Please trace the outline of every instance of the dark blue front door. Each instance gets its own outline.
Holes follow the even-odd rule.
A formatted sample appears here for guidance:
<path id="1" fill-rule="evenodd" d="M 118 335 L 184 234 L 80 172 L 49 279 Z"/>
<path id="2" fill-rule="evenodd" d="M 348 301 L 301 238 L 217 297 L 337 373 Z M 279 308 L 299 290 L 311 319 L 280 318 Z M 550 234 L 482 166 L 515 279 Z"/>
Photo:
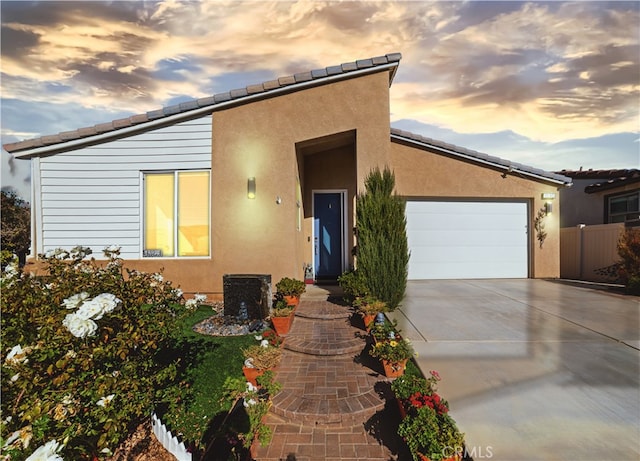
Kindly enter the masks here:
<path id="1" fill-rule="evenodd" d="M 343 260 L 342 237 L 342 193 L 314 193 L 314 259 L 315 273 L 317 278 L 335 278 L 341 274 L 343 270 L 342 262 Z"/>

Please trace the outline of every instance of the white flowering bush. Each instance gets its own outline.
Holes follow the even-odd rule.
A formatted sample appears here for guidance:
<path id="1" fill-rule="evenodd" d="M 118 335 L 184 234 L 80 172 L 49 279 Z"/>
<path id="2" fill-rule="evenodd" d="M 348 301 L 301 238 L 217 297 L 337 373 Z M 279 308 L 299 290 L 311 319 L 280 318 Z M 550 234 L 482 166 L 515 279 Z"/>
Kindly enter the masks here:
<path id="1" fill-rule="evenodd" d="M 81 460 L 107 457 L 152 410 L 165 396 L 164 390 L 176 380 L 177 362 L 172 334 L 178 316 L 186 312 L 181 303 L 182 293 L 159 275 L 123 269 L 118 247 L 113 246 L 103 250 L 109 259 L 106 263 L 87 258 L 91 253 L 91 249 L 80 247 L 69 250 L 55 250 L 42 255 L 48 272 L 42 275 L 28 275 L 16 270 L 11 262 L 5 264 L 0 281 L 2 309 L 0 337 L 2 399 L 0 405 L 0 460 Z"/>
<path id="2" fill-rule="evenodd" d="M 185 307 L 190 310 L 194 310 L 200 305 L 206 302 L 207 298 L 207 296 L 202 294 L 195 294 L 193 298 L 189 299 L 185 302 Z"/>

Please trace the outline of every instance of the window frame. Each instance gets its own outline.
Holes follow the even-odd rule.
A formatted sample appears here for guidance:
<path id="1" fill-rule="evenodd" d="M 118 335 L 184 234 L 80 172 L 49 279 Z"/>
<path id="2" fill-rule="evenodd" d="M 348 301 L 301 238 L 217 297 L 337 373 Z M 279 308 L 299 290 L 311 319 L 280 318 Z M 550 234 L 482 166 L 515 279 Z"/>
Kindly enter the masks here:
<path id="1" fill-rule="evenodd" d="M 199 168 L 195 169 L 177 169 L 145 170 L 140 172 L 140 189 L 141 193 L 140 208 L 140 227 L 141 235 L 140 258 L 146 260 L 171 259 L 169 260 L 207 259 L 211 258 L 212 253 L 211 230 L 212 216 L 211 203 L 212 179 L 211 169 L 205 168 Z M 179 196 L 179 173 L 197 173 L 199 172 L 208 173 L 208 189 L 207 194 L 209 206 L 207 227 L 208 255 L 190 256 L 179 256 L 179 222 L 178 218 Z M 161 175 L 163 174 L 173 174 L 174 193 L 173 202 L 174 223 L 173 224 L 173 234 L 174 255 L 168 256 L 151 256 L 145 255 L 146 225 L 146 207 L 145 178 L 149 175 Z"/>
<path id="2" fill-rule="evenodd" d="M 640 215 L 640 190 L 635 190 L 633 191 L 627 191 L 615 194 L 612 194 L 605 197 L 606 223 L 623 223 L 638 219 Z M 612 213 L 611 208 L 612 204 L 612 200 L 622 198 L 628 199 L 633 196 L 637 197 L 638 207 L 636 210 L 628 210 L 621 212 Z M 623 216 L 625 218 L 621 221 L 614 221 L 613 218 Z M 629 214 L 634 214 L 635 216 L 631 218 L 627 218 Z"/>

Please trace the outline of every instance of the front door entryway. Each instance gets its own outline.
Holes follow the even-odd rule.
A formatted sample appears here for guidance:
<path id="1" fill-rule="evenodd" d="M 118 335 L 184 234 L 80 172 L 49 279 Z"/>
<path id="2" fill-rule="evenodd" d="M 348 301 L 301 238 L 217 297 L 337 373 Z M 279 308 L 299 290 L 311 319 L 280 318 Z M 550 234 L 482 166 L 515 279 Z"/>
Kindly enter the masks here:
<path id="1" fill-rule="evenodd" d="M 314 224 L 314 267 L 317 280 L 335 280 L 344 270 L 344 202 L 345 192 L 322 192 L 314 191 L 313 196 Z"/>

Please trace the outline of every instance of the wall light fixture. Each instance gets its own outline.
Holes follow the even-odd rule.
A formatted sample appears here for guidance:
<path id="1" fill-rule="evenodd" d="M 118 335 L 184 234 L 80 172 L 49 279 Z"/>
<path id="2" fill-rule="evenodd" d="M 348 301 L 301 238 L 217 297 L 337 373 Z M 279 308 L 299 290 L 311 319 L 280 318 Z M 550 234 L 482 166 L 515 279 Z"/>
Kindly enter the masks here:
<path id="1" fill-rule="evenodd" d="M 255 177 L 250 177 L 248 178 L 247 187 L 247 197 L 250 199 L 255 199 L 256 195 L 256 182 Z"/>

